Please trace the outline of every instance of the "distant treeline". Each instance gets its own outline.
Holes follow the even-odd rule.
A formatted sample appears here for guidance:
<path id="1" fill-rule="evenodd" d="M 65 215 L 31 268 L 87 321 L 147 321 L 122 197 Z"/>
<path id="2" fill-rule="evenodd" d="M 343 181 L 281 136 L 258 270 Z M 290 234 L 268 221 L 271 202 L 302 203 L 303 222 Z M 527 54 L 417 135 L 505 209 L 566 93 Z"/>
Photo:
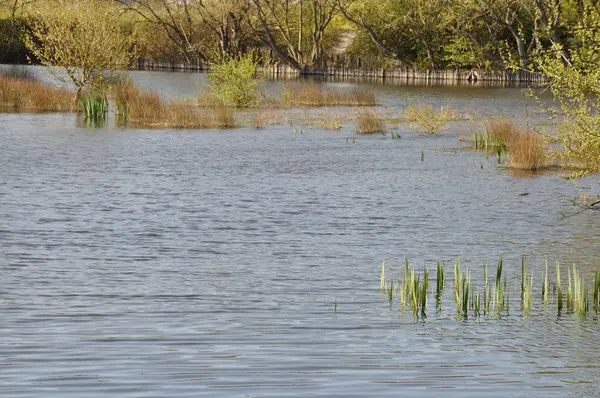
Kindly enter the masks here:
<path id="1" fill-rule="evenodd" d="M 505 69 L 508 63 L 528 67 L 532 53 L 557 42 L 567 51 L 569 46 L 582 44 L 574 40 L 564 26 L 576 26 L 598 3 L 591 0 L 188 0 L 184 1 L 162 0 L 105 0 L 113 2 L 121 11 L 119 20 L 110 22 L 120 24 L 126 33 L 135 38 L 137 57 L 158 62 L 168 61 L 195 64 L 208 64 L 222 58 L 253 51 L 265 62 L 283 63 L 295 69 L 339 66 L 340 61 L 359 60 L 361 68 L 379 68 L 408 67 L 422 69 L 474 68 L 488 70 Z M 28 53 L 23 43 L 23 35 L 27 32 L 29 10 L 48 0 L 0 0 L 0 63 L 26 63 Z"/>

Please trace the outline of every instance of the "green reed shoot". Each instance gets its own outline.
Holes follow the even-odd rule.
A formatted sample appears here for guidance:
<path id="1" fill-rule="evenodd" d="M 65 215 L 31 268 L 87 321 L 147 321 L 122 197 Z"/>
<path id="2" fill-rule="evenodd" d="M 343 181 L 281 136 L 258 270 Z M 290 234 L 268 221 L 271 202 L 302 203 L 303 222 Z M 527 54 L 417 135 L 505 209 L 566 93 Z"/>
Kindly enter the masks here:
<path id="1" fill-rule="evenodd" d="M 460 259 L 458 256 L 454 263 L 454 291 L 455 305 L 457 310 L 457 314 L 461 314 L 462 300 L 461 289 L 463 288 L 462 279 L 463 281 L 462 273 L 460 267 Z"/>
<path id="2" fill-rule="evenodd" d="M 445 269 L 441 264 L 439 260 L 436 263 L 436 297 L 435 295 L 436 303 L 436 312 L 441 312 L 441 300 L 445 284 Z"/>
<path id="3" fill-rule="evenodd" d="M 499 257 L 495 282 L 495 286 L 493 299 L 493 303 L 495 308 L 497 312 L 501 312 L 505 308 L 504 289 L 502 283 L 503 262 L 503 258 Z M 506 277 L 505 279 L 504 285 L 506 285 Z"/>
<path id="4" fill-rule="evenodd" d="M 563 306 L 563 295 L 561 285 L 560 268 L 560 264 L 558 261 L 556 265 L 557 273 L 557 301 L 558 315 L 560 316 Z"/>
<path id="5" fill-rule="evenodd" d="M 533 273 L 531 273 L 531 275 L 525 279 L 525 284 L 524 288 L 522 292 L 523 302 L 523 312 L 526 317 L 529 313 L 531 308 L 531 304 L 533 285 Z"/>
<path id="6" fill-rule="evenodd" d="M 489 314 L 490 296 L 490 289 L 488 279 L 488 269 L 487 264 L 484 260 L 483 265 L 484 269 L 483 274 L 484 279 L 483 292 L 483 312 L 485 316 L 488 312 Z"/>
<path id="7" fill-rule="evenodd" d="M 469 309 L 469 295 L 471 283 L 470 282 L 470 276 L 468 268 L 463 279 L 461 275 L 462 285 L 460 311 L 459 315 L 461 315 L 465 318 L 467 318 Z"/>
<path id="8" fill-rule="evenodd" d="M 585 282 L 583 278 L 577 271 L 575 265 L 573 265 L 573 280 L 574 284 L 573 299 L 573 312 L 581 316 L 585 316 L 589 310 L 587 289 L 585 287 Z"/>
<path id="9" fill-rule="evenodd" d="M 91 93 L 83 95 L 79 98 L 79 101 L 85 120 L 90 120 L 96 122 L 101 122 L 106 120 L 106 116 L 108 112 L 108 101 L 106 97 L 107 96 L 96 94 Z"/>
<path id="10" fill-rule="evenodd" d="M 421 315 L 422 319 L 426 317 L 427 307 L 427 291 L 428 287 L 429 271 L 426 269 L 424 269 L 423 283 L 422 283 L 420 295 Z"/>

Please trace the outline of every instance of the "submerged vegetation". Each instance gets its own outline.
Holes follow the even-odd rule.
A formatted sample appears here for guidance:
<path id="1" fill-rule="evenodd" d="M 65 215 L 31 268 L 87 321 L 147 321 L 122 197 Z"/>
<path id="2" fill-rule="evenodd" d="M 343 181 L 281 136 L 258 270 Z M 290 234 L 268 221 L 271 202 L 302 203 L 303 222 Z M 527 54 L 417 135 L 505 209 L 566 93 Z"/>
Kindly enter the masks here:
<path id="1" fill-rule="evenodd" d="M 479 284 L 473 277 L 473 269 L 466 268 L 463 272 L 460 258 L 455 259 L 453 267 L 452 298 L 456 316 L 460 319 L 487 317 L 500 317 L 510 314 L 510 292 L 504 267 L 504 259 L 499 257 L 494 282 L 491 286 L 488 280 L 488 268 L 486 263 L 483 264 L 483 279 Z M 402 279 L 387 278 L 384 262 L 381 267 L 380 289 L 392 303 L 397 298 L 401 310 L 408 308 L 417 319 L 425 319 L 428 315 L 428 295 L 433 294 L 436 303 L 435 312 L 442 312 L 442 304 L 445 292 L 445 271 L 439 260 L 436 264 L 436 276 L 435 291 L 429 291 L 429 272 L 426 267 L 420 275 L 406 258 L 403 265 Z M 560 269 L 560 263 L 556 264 L 556 282 L 554 286 L 553 303 L 558 316 L 572 314 L 584 317 L 588 315 L 592 309 L 596 314 L 600 313 L 600 271 L 596 270 L 589 284 L 585 276 L 579 273 L 576 266 L 567 267 L 568 278 L 566 299 L 563 299 Z M 549 297 L 547 261 L 543 272 L 541 295 L 536 297 L 534 287 L 534 272 L 528 273 L 524 256 L 521 265 L 521 282 L 518 288 L 520 296 L 520 310 L 525 318 L 533 312 L 535 303 L 541 303 L 546 313 Z"/>
<path id="2" fill-rule="evenodd" d="M 421 134 L 426 135 L 436 134 L 441 130 L 447 126 L 448 122 L 456 119 L 456 114 L 449 106 L 442 106 L 438 108 L 430 104 L 425 104 L 418 100 L 414 103 L 409 100 L 408 105 L 404 112 L 405 118 L 411 122 L 411 127 Z"/>

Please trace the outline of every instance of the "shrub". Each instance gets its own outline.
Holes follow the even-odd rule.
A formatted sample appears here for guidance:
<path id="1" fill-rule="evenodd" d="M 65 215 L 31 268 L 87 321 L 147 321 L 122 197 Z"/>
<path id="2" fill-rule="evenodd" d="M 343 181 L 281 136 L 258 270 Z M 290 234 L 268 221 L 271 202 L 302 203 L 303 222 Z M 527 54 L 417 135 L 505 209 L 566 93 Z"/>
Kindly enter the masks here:
<path id="1" fill-rule="evenodd" d="M 208 74 L 209 82 L 209 86 L 213 92 L 224 105 L 231 105 L 239 107 L 252 107 L 258 105 L 259 101 L 259 87 L 261 80 L 256 77 L 257 62 L 252 52 L 238 57 L 228 57 L 223 59 L 219 62 L 211 64 Z"/>
<path id="2" fill-rule="evenodd" d="M 405 112 L 406 118 L 412 122 L 411 127 L 416 130 L 425 135 L 437 134 L 441 129 L 445 128 L 449 121 L 456 119 L 456 113 L 449 107 L 442 106 L 437 108 L 429 104 L 422 104 L 419 99 L 414 105 L 410 100 Z"/>

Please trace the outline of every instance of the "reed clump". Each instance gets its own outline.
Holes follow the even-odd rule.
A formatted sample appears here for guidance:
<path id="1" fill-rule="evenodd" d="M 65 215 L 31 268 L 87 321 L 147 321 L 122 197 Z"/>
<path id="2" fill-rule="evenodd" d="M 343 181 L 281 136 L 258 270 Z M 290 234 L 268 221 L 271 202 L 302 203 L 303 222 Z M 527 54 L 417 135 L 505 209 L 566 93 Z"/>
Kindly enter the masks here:
<path id="1" fill-rule="evenodd" d="M 50 86 L 38 81 L 33 80 L 13 79 L 0 76 L 0 109 L 15 112 L 75 112 L 79 110 L 79 105 L 75 100 L 75 96 L 74 92 L 69 90 Z"/>
<path id="2" fill-rule="evenodd" d="M 303 84 L 294 84 L 285 86 L 281 101 L 282 105 L 296 106 L 376 106 L 376 98 L 374 93 L 362 90 L 343 90 L 327 88 L 314 83 L 310 84 L 305 83 Z"/>
<path id="3" fill-rule="evenodd" d="M 410 127 L 417 131 L 423 135 L 429 135 L 436 134 L 441 130 L 445 128 L 449 122 L 456 119 L 457 115 L 451 107 L 447 106 L 435 107 L 430 104 L 421 103 L 419 99 L 416 103 L 410 102 L 404 112 L 405 119 L 411 122 Z"/>
<path id="4" fill-rule="evenodd" d="M 237 127 L 233 108 L 224 106 L 202 109 L 183 100 L 166 100 L 162 98 L 154 91 L 145 91 L 130 85 L 118 85 L 113 87 L 113 93 L 118 117 L 120 124 L 146 127 L 197 128 L 230 128 Z"/>
<path id="5" fill-rule="evenodd" d="M 544 139 L 540 134 L 522 128 L 505 119 L 490 119 L 485 122 L 484 127 L 484 136 L 478 136 L 474 135 L 474 143 L 477 149 L 483 149 L 494 148 L 500 158 L 504 156 L 508 167 L 527 170 L 537 170 L 548 166 L 547 147 Z"/>
<path id="6" fill-rule="evenodd" d="M 387 127 L 385 121 L 381 116 L 374 112 L 370 111 L 359 111 L 356 117 L 355 128 L 356 134 L 377 134 L 375 133 L 385 134 L 387 131 Z"/>

